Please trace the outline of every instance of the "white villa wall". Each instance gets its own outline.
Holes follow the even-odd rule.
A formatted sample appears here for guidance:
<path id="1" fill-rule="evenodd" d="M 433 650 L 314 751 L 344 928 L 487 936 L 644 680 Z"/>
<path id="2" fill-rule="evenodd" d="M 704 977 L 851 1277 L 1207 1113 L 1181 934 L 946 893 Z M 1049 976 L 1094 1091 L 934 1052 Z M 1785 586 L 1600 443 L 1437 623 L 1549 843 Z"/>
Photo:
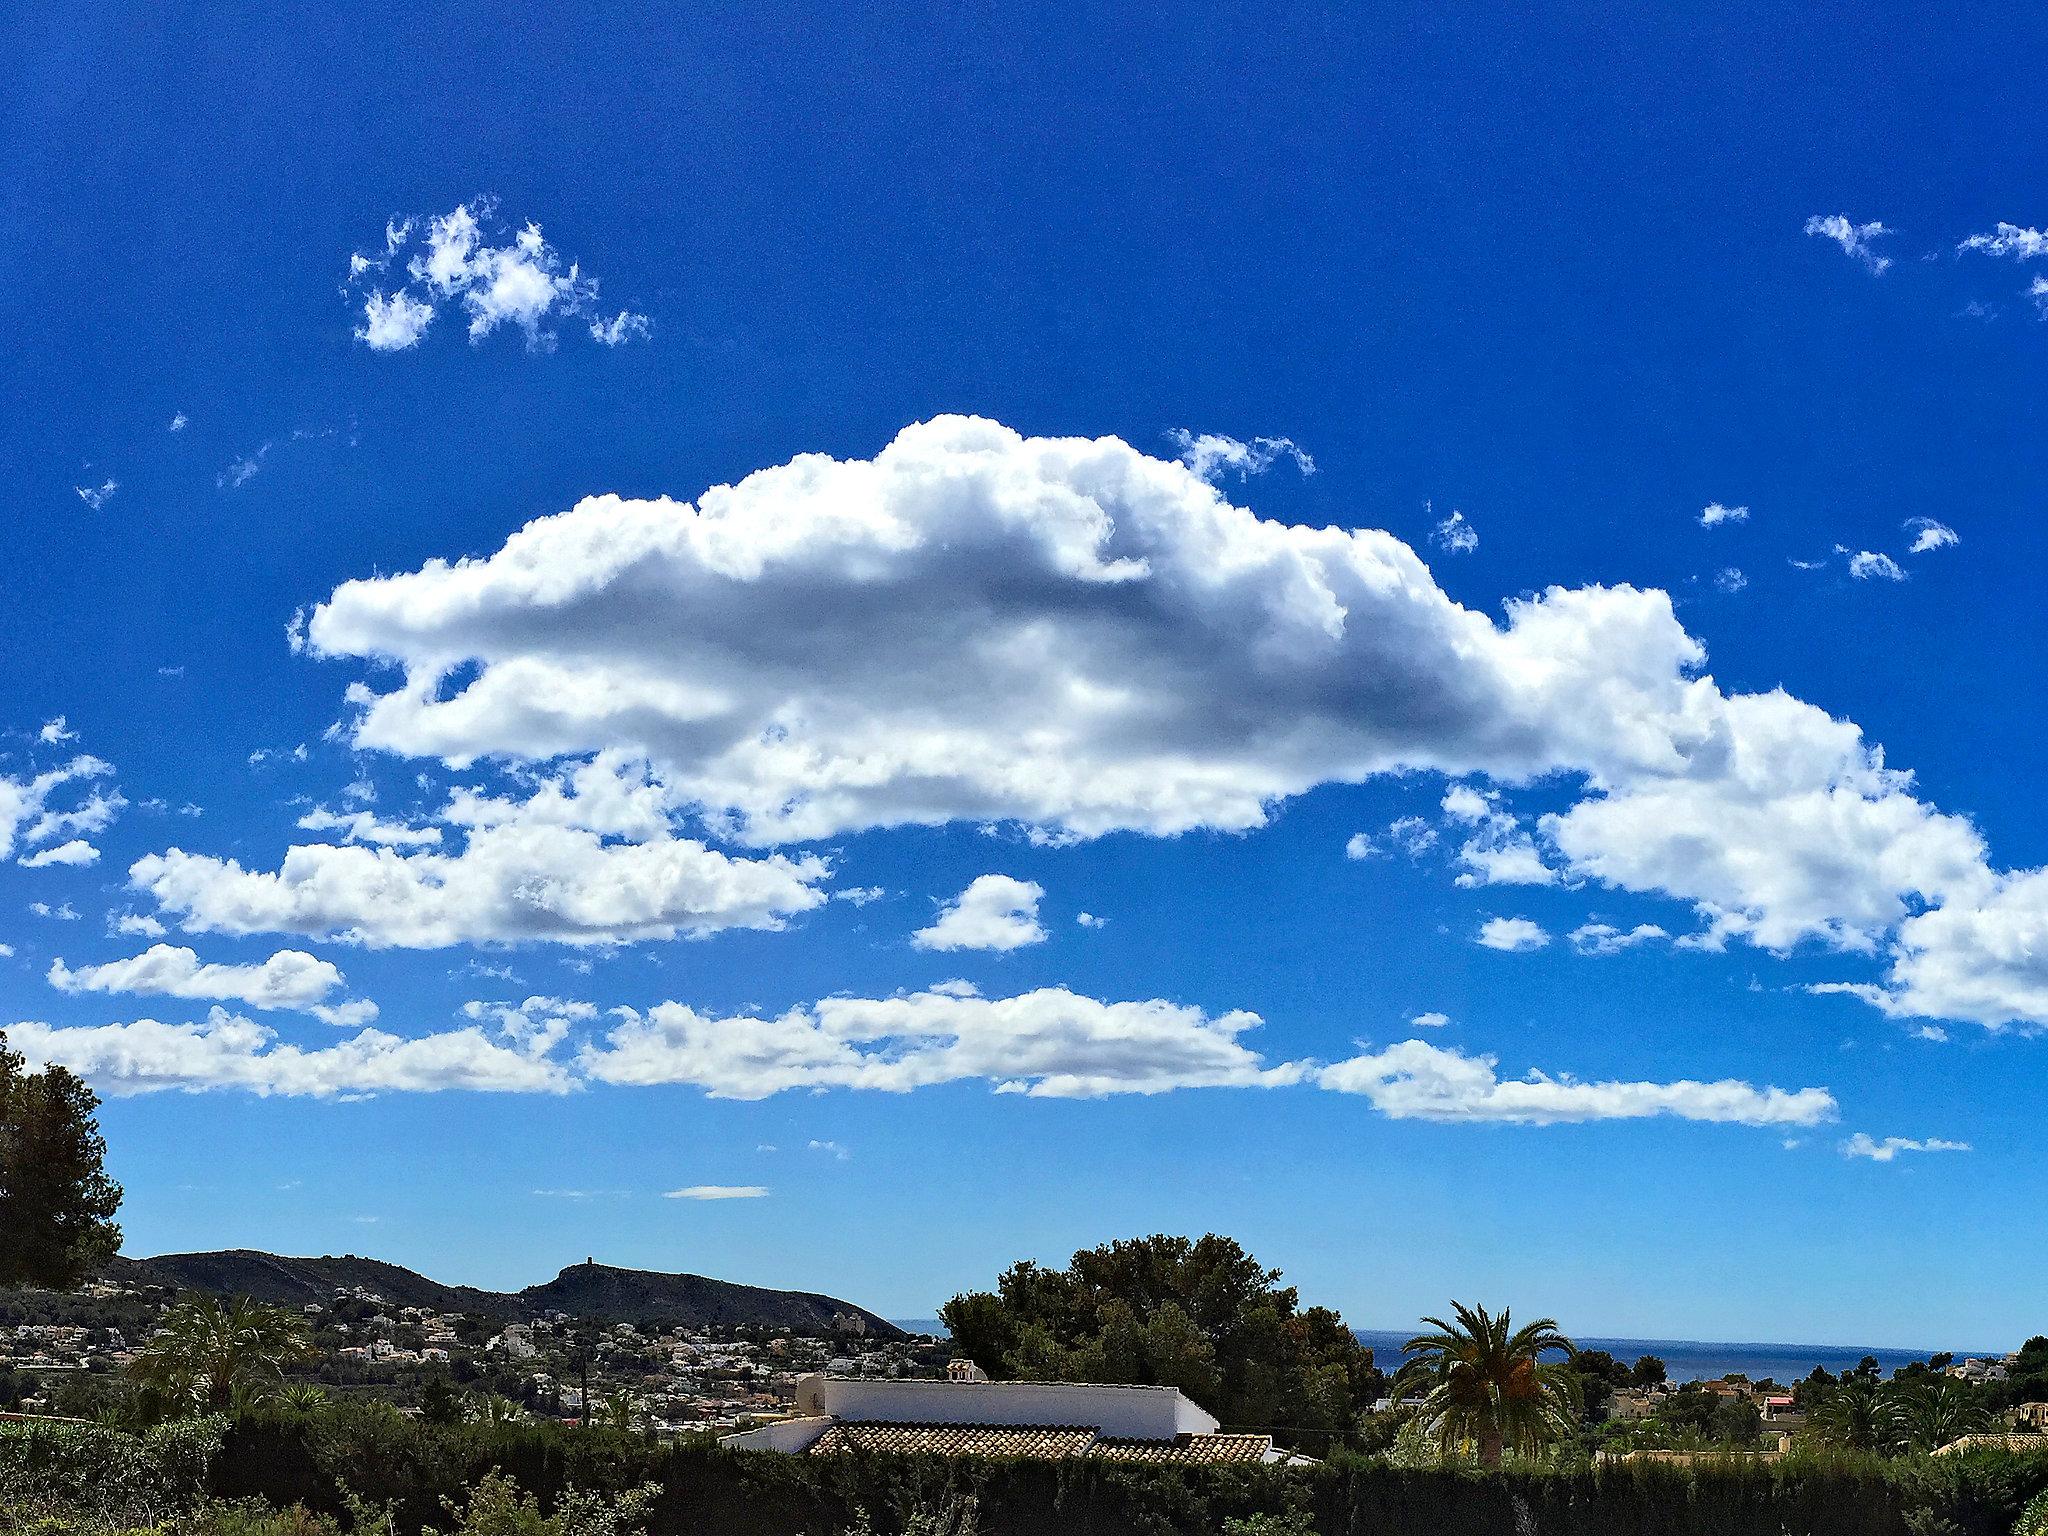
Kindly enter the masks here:
<path id="1" fill-rule="evenodd" d="M 1106 1438 L 1166 1440 L 1181 1434 L 1217 1433 L 1219 1421 L 1171 1387 L 1071 1383 L 855 1379 L 807 1374 L 796 1383 L 797 1411 L 850 1421 L 1025 1426 L 1093 1426 Z"/>
<path id="2" fill-rule="evenodd" d="M 722 1436 L 718 1444 L 726 1448 L 799 1454 L 809 1449 L 824 1433 L 832 1421 L 820 1416 L 779 1420 L 750 1430 Z"/>

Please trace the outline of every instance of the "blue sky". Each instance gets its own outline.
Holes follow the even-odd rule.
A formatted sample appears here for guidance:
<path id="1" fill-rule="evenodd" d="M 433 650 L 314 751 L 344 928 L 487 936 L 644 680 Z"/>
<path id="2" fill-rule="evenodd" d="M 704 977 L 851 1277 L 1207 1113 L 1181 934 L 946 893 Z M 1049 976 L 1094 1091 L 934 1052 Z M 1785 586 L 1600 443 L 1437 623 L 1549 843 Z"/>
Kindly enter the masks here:
<path id="1" fill-rule="evenodd" d="M 1541 1310 L 1584 1332 L 1990 1347 L 2041 1330 L 2038 1114 L 2048 1075 L 2048 829 L 2038 812 L 2043 321 L 2037 16 L 1548 15 L 1127 13 L 715 8 L 673 18 L 451 7 L 225 21 L 195 10 L 109 8 L 8 24 L 10 184 L 0 211 L 9 553 L 0 574 L 0 1027 L 98 1084 L 132 1253 L 232 1245 L 375 1253 L 450 1280 L 519 1286 L 582 1257 L 828 1290 L 907 1317 L 1027 1256 L 1151 1230 L 1228 1231 L 1360 1326 L 1397 1325 L 1453 1296 Z"/>

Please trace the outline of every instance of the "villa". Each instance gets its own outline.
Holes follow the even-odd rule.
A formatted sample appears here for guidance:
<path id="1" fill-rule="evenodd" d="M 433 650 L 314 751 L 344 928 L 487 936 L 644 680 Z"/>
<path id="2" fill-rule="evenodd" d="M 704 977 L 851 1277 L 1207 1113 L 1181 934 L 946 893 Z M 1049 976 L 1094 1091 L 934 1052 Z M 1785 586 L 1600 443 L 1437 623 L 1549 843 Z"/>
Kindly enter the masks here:
<path id="1" fill-rule="evenodd" d="M 1309 1459 L 1275 1447 L 1268 1433 L 1223 1433 L 1219 1421 L 1173 1387 L 1052 1382 L 991 1381 L 976 1369 L 958 1362 L 947 1380 L 863 1379 L 811 1373 L 796 1382 L 796 1416 L 720 1438 L 722 1447 L 822 1456 L 857 1450 L 1034 1459 L 1084 1458 L 1147 1463 L 1308 1463 Z"/>

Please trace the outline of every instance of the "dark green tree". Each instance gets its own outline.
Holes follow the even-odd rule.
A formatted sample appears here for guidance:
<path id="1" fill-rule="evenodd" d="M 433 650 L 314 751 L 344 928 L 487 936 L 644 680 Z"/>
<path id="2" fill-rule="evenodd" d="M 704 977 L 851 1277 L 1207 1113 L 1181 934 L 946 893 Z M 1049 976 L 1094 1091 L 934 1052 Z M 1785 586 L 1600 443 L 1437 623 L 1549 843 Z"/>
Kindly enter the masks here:
<path id="1" fill-rule="evenodd" d="M 1636 1360 L 1630 1372 L 1629 1384 L 1639 1388 L 1663 1384 L 1668 1378 L 1666 1364 L 1662 1359 L 1653 1355 L 1643 1355 Z"/>
<path id="2" fill-rule="evenodd" d="M 1285 1441 L 1315 1430 L 1304 1442 L 1326 1447 L 1379 1395 L 1385 1383 L 1371 1356 L 1332 1310 L 1301 1306 L 1296 1291 L 1230 1239 L 1212 1235 L 1197 1240 L 1164 1235 L 1109 1243 L 1077 1253 L 1063 1270 L 1022 1261 L 1003 1273 L 995 1291 L 958 1294 L 941 1311 L 956 1350 L 1000 1378 L 1085 1380 L 1175 1385 L 1231 1427 L 1275 1429 Z"/>
<path id="3" fill-rule="evenodd" d="M 118 1251 L 121 1235 L 114 1220 L 122 1190 L 104 1171 L 105 1144 L 96 1124 L 97 1097 L 75 1075 L 58 1066 L 31 1073 L 20 1054 L 9 1049 L 0 1034 L 0 1285 L 70 1290 L 102 1268 Z"/>

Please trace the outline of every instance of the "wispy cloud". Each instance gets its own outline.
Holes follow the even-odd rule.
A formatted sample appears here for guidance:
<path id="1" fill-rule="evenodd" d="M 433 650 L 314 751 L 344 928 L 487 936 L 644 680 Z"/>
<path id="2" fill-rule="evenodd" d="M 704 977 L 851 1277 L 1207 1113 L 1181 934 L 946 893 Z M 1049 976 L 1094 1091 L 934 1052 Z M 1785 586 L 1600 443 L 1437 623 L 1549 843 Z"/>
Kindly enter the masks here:
<path id="1" fill-rule="evenodd" d="M 1895 233 L 1876 220 L 1858 225 L 1845 215 L 1811 216 L 1804 227 L 1806 235 L 1823 237 L 1836 243 L 1846 255 L 1860 262 L 1874 275 L 1881 274 L 1891 265 L 1891 259 L 1876 253 L 1872 241 Z"/>
<path id="2" fill-rule="evenodd" d="M 504 325 L 523 332 L 530 351 L 547 351 L 556 345 L 555 321 L 589 315 L 587 329 L 592 341 L 612 348 L 651 334 L 648 316 L 628 309 L 591 317 L 598 294 L 598 281 L 564 258 L 533 221 L 511 230 L 497 222 L 495 200 L 487 197 L 459 204 L 451 213 L 424 220 L 388 220 L 379 250 L 352 253 L 343 293 L 361 306 L 355 337 L 375 353 L 399 353 L 417 348 L 443 306 L 457 306 L 469 316 L 469 340 L 477 343 Z"/>
<path id="3" fill-rule="evenodd" d="M 98 487 L 84 486 L 74 487 L 77 495 L 93 510 L 98 511 L 115 495 L 119 488 L 119 481 L 109 477 Z"/>
<path id="4" fill-rule="evenodd" d="M 696 1185 L 665 1192 L 664 1198 L 700 1201 L 715 1201 L 764 1198 L 771 1193 L 766 1186 L 752 1185 Z"/>
<path id="5" fill-rule="evenodd" d="M 1902 1153 L 1966 1152 L 1972 1150 L 1970 1144 L 1960 1141 L 1890 1137 L 1877 1139 L 1858 1131 L 1840 1144 L 1842 1156 L 1853 1158 L 1863 1158 L 1882 1163 L 1892 1162 Z"/>
<path id="6" fill-rule="evenodd" d="M 1917 517 L 1906 521 L 1902 527 L 1914 536 L 1908 552 L 1918 554 L 1958 545 L 1960 541 L 1959 535 L 1952 529 L 1931 518 Z"/>
<path id="7" fill-rule="evenodd" d="M 1451 553 L 1470 553 L 1478 547 L 1479 537 L 1475 529 L 1460 510 L 1453 510 L 1448 516 L 1437 524 L 1433 533 L 1434 542 L 1445 551 Z"/>
<path id="8" fill-rule="evenodd" d="M 1243 477 L 1263 473 L 1282 458 L 1290 459 L 1304 476 L 1315 473 L 1316 466 L 1311 456 L 1287 437 L 1257 437 L 1247 442 L 1222 434 L 1197 434 L 1185 428 L 1175 428 L 1166 435 L 1178 450 L 1178 458 L 1200 478 L 1214 482 L 1226 471 L 1234 471 Z"/>

